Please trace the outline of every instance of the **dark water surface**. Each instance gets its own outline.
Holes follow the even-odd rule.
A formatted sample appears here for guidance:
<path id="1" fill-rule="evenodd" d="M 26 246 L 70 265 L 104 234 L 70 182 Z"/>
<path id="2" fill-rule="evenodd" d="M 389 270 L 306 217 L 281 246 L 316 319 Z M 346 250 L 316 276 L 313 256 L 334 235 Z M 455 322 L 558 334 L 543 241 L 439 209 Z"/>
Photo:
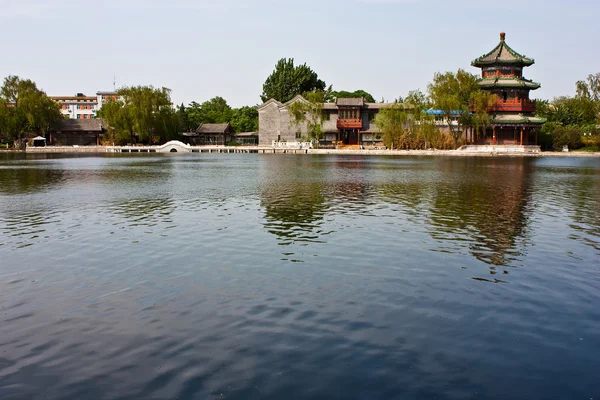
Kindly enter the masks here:
<path id="1" fill-rule="evenodd" d="M 556 158 L 447 158 L 214 154 L 82 157 L 0 155 L 0 399 L 581 399 L 600 398 L 600 159 Z"/>

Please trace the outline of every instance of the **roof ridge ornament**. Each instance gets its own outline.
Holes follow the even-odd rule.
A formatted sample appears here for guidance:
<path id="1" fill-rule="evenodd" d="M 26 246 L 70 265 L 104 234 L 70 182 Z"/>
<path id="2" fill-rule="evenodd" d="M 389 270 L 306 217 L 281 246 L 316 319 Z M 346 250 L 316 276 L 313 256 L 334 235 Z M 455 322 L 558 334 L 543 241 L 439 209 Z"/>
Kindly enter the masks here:
<path id="1" fill-rule="evenodd" d="M 500 39 L 503 43 L 504 42 L 506 37 L 506 33 L 505 32 L 501 32 L 500 35 Z"/>

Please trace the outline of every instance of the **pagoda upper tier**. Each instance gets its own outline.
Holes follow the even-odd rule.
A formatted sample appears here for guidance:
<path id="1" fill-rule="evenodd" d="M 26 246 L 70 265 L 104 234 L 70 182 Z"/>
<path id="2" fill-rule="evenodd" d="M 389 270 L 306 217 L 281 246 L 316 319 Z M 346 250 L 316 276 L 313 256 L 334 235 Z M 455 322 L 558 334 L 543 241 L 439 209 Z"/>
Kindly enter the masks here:
<path id="1" fill-rule="evenodd" d="M 471 65 L 480 68 L 485 68 L 491 66 L 495 66 L 506 65 L 524 67 L 530 66 L 535 63 L 534 59 L 529 58 L 514 51 L 505 41 L 505 34 L 503 31 L 500 35 L 500 43 L 490 52 L 472 61 Z"/>
<path id="2" fill-rule="evenodd" d="M 526 91 L 535 90 L 541 87 L 539 83 L 523 78 L 523 68 L 534 64 L 534 60 L 525 56 L 521 55 L 508 46 L 505 41 L 505 33 L 500 33 L 500 43 L 490 52 L 473 61 L 472 65 L 482 69 L 482 78 L 479 83 L 480 87 L 487 90 L 524 90 Z"/>

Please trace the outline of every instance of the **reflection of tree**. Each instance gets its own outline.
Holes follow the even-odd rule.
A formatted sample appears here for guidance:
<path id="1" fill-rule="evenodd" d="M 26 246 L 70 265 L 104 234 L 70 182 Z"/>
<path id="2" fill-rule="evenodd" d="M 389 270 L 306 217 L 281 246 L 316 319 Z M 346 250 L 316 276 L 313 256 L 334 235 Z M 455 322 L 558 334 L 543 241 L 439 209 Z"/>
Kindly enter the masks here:
<path id="1" fill-rule="evenodd" d="M 0 192 L 7 194 L 19 194 L 43 191 L 64 181 L 64 171 L 60 169 L 54 169 L 42 166 L 38 167 L 30 165 L 23 167 L 16 165 L 12 168 L 0 168 Z"/>
<path id="2" fill-rule="evenodd" d="M 265 210 L 265 228 L 280 238 L 282 244 L 286 245 L 295 242 L 305 242 L 318 241 L 320 235 L 319 228 L 322 223 L 327 206 L 323 192 L 325 171 L 326 166 L 310 158 L 304 157 L 281 157 L 271 158 L 262 165 L 266 168 L 258 170 L 265 187 L 261 190 L 261 204 Z"/>
<path id="3" fill-rule="evenodd" d="M 491 274 L 496 274 L 496 266 L 508 266 L 520 254 L 519 238 L 524 241 L 523 232 L 526 225 L 527 205 L 529 194 L 527 190 L 530 165 L 530 159 L 488 159 L 474 158 L 469 160 L 449 161 L 448 170 L 452 174 L 456 166 L 462 169 L 455 174 L 456 178 L 438 185 L 432 209 L 433 239 L 458 240 L 469 240 L 471 253 L 474 257 L 490 266 Z"/>
<path id="4" fill-rule="evenodd" d="M 263 191 L 261 204 L 265 209 L 266 221 L 264 225 L 269 232 L 279 236 L 283 244 L 289 244 L 294 241 L 318 241 L 319 237 L 317 231 L 322 222 L 326 207 L 322 193 L 323 184 L 315 182 L 304 182 L 275 185 L 271 186 Z"/>
<path id="5" fill-rule="evenodd" d="M 172 222 L 171 215 L 175 209 L 175 203 L 171 198 L 165 197 L 144 197 L 146 198 L 128 199 L 121 201 L 113 201 L 108 208 L 109 212 L 127 219 L 129 225 L 134 226 L 142 225 L 147 226 L 153 226 L 159 223 L 167 223 Z"/>
<path id="6" fill-rule="evenodd" d="M 582 168 L 577 175 L 575 182 L 569 179 L 569 185 L 563 189 L 559 186 L 562 192 L 566 192 L 570 194 L 565 198 L 570 204 L 566 206 L 572 215 L 573 223 L 570 227 L 581 234 L 572 235 L 574 239 L 592 247 L 600 253 L 600 181 L 596 169 L 588 169 Z M 588 236 L 581 239 L 580 235 Z"/>

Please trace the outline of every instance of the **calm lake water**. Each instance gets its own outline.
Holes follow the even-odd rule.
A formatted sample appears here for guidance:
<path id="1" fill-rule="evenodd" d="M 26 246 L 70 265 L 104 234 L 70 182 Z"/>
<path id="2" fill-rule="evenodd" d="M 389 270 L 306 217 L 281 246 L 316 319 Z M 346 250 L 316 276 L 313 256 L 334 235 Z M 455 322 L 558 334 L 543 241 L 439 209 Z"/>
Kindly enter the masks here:
<path id="1" fill-rule="evenodd" d="M 600 398 L 600 159 L 554 158 L 482 158 L 319 156 L 220 154 L 110 156 L 99 157 L 0 155 L 0 399 L 581 399 Z"/>

